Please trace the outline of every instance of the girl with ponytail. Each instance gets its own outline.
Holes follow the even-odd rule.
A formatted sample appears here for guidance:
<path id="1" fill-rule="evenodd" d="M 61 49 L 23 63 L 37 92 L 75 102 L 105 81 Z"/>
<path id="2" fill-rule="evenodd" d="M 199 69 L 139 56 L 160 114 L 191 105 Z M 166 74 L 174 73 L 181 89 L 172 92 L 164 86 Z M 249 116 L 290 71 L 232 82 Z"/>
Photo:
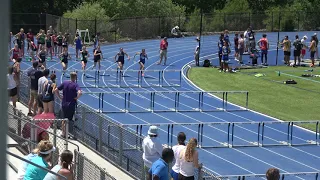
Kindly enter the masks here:
<path id="1" fill-rule="evenodd" d="M 62 175 L 63 176 L 67 177 L 68 180 L 74 180 L 73 171 L 73 154 L 71 151 L 67 150 L 64 150 L 60 156 L 60 164 L 57 165 L 52 168 L 52 171 Z M 60 180 L 58 179 L 60 178 L 55 175 L 48 173 L 44 179 L 45 180 Z"/>

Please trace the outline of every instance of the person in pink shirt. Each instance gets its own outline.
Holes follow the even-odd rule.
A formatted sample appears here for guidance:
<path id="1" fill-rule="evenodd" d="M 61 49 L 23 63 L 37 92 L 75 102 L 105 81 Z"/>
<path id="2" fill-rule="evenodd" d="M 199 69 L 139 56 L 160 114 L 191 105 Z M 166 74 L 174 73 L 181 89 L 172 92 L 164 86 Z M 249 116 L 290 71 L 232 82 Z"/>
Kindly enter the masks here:
<path id="1" fill-rule="evenodd" d="M 167 52 L 168 44 L 167 39 L 165 36 L 164 39 L 161 41 L 160 46 L 160 61 L 158 63 L 159 66 L 162 62 L 162 61 L 164 57 L 164 65 L 166 65 L 167 57 Z"/>

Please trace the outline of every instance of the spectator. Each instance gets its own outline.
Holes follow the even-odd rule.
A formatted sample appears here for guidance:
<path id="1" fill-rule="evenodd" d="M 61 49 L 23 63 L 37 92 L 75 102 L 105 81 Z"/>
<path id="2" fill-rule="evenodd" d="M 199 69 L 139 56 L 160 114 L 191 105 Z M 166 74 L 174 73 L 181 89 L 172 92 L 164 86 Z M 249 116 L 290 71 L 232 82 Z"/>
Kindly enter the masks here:
<path id="1" fill-rule="evenodd" d="M 38 156 L 34 157 L 31 162 L 43 167 L 46 168 L 50 169 L 50 165 L 47 163 L 50 161 L 52 154 L 55 150 L 55 148 L 50 141 L 41 141 L 38 146 L 39 150 Z M 48 172 L 38 167 L 34 166 L 30 164 L 27 167 L 26 173 L 24 177 L 24 180 L 43 180 L 47 173 Z"/>
<path id="2" fill-rule="evenodd" d="M 301 60 L 300 55 L 301 57 L 301 51 L 303 48 L 303 44 L 301 42 L 301 40 L 300 40 L 298 35 L 296 35 L 295 38 L 296 38 L 293 43 L 294 49 L 294 66 L 293 64 L 294 68 L 296 66 L 300 66 Z M 297 61 L 298 59 L 298 63 L 297 65 Z"/>
<path id="3" fill-rule="evenodd" d="M 143 157 L 145 168 L 146 172 L 147 171 L 151 168 L 152 164 L 153 163 L 160 158 L 163 150 L 163 148 L 161 144 L 158 140 L 158 128 L 155 126 L 150 126 L 148 132 L 148 136 L 146 137 L 145 138 L 142 143 L 143 153 Z"/>
<path id="4" fill-rule="evenodd" d="M 239 49 L 238 59 L 240 64 L 243 64 L 243 60 L 242 59 L 245 49 L 244 35 L 242 34 L 240 34 L 240 36 L 238 44 L 238 51 Z"/>
<path id="5" fill-rule="evenodd" d="M 63 117 L 68 119 L 69 123 L 69 132 L 73 134 L 73 118 L 75 111 L 76 106 L 77 104 L 77 100 L 81 97 L 82 93 L 80 88 L 78 84 L 75 82 L 77 78 L 77 74 L 75 72 L 71 72 L 73 73 L 70 73 L 70 81 L 65 81 L 58 87 L 58 91 L 56 91 L 59 98 L 62 99 L 62 105 Z M 62 137 L 66 138 L 67 135 L 65 131 L 65 123 L 66 122 L 62 121 Z M 59 91 L 63 91 L 63 95 L 61 98 Z"/>
<path id="6" fill-rule="evenodd" d="M 172 147 L 173 153 L 174 151 L 175 162 L 174 166 L 172 168 L 171 172 L 171 176 L 173 179 L 174 180 L 178 180 L 180 167 L 179 155 L 181 151 L 181 150 L 185 148 L 185 143 L 186 137 L 185 133 L 181 132 L 180 131 L 177 138 L 178 144 Z"/>
<path id="7" fill-rule="evenodd" d="M 163 37 L 165 38 L 161 41 L 160 46 L 160 59 L 158 63 L 159 66 L 162 62 L 162 61 L 164 57 L 164 65 L 166 65 L 167 57 L 167 50 L 168 46 L 167 37 Z"/>
<path id="8" fill-rule="evenodd" d="M 148 180 L 169 180 L 169 172 L 168 174 L 169 168 L 168 164 L 172 162 L 174 158 L 174 154 L 173 150 L 169 148 L 165 148 L 162 152 L 162 157 L 160 158 L 152 164 L 152 166 L 149 171 L 148 173 L 149 175 Z"/>
<path id="9" fill-rule="evenodd" d="M 315 54 L 317 59 L 319 59 L 318 49 L 319 39 L 318 41 L 317 33 L 314 33 L 314 37 L 313 35 L 315 41 L 316 53 Z"/>
<path id="10" fill-rule="evenodd" d="M 285 62 L 283 63 L 289 66 L 290 64 L 291 48 L 291 42 L 288 37 L 289 36 L 285 36 L 285 37 L 282 43 L 280 44 L 283 45 L 284 57 Z"/>
<path id="11" fill-rule="evenodd" d="M 74 179 L 73 172 L 73 163 L 72 165 L 73 156 L 72 152 L 68 150 L 64 150 L 60 156 L 60 164 L 58 164 L 52 168 L 52 171 L 61 175 L 67 178 L 67 180 L 72 180 Z M 45 180 L 59 180 L 58 176 L 55 175 L 48 172 L 44 179 Z"/>
<path id="12" fill-rule="evenodd" d="M 37 136 L 37 142 L 39 143 L 43 140 L 49 140 L 49 134 L 44 130 L 42 130 Z"/>
<path id="13" fill-rule="evenodd" d="M 28 166 L 28 163 L 27 162 L 23 162 L 21 165 L 21 166 L 18 171 L 17 180 L 23 180 Z M 31 153 L 24 157 L 25 160 L 31 161 L 36 157 L 38 156 L 39 151 L 38 147 L 34 149 L 34 151 L 33 149 Z M 39 147 L 39 144 L 38 145 Z"/>
<path id="14" fill-rule="evenodd" d="M 194 180 L 194 168 L 201 168 L 203 164 L 199 164 L 198 159 L 198 152 L 196 149 L 197 145 L 197 141 L 195 138 L 191 138 L 185 149 L 181 150 L 180 155 L 180 163 L 179 180 Z"/>
<path id="15" fill-rule="evenodd" d="M 174 26 L 176 27 L 172 28 L 171 33 L 172 37 L 177 38 L 183 37 L 182 33 L 181 32 L 179 27 L 178 26 Z"/>
<path id="16" fill-rule="evenodd" d="M 55 73 L 50 75 L 50 80 L 47 80 L 47 81 L 44 86 L 44 92 L 42 100 L 43 101 L 43 105 L 44 113 L 54 113 L 54 92 L 55 92 L 57 88 L 55 83 L 56 77 Z"/>
<path id="17" fill-rule="evenodd" d="M 38 103 L 37 101 L 38 107 L 38 114 L 41 114 L 43 111 L 43 103 L 42 98 L 43 100 L 44 85 L 47 81 L 47 77 L 48 77 L 50 72 L 49 69 L 45 69 L 42 74 L 43 75 L 40 79 L 39 77 L 38 84 Z"/>
<path id="18" fill-rule="evenodd" d="M 33 69 L 30 69 L 27 73 L 28 77 L 29 76 L 31 84 L 30 85 L 30 99 L 28 105 L 29 109 L 28 116 L 31 116 L 36 114 L 37 107 L 38 89 L 38 81 L 41 76 L 42 76 L 42 72 L 39 70 L 38 69 L 38 62 L 34 62 L 33 65 Z M 32 113 L 32 109 L 33 107 L 33 112 L 35 113 Z"/>
<path id="19" fill-rule="evenodd" d="M 267 37 L 267 35 L 265 34 L 263 34 L 261 39 L 257 42 L 259 43 L 257 43 L 260 48 L 261 52 L 261 64 L 263 65 L 267 65 L 265 66 L 269 65 L 267 63 L 267 56 L 269 48 L 269 43 Z M 263 60 L 264 58 L 265 60 L 265 61 Z"/>
<path id="20" fill-rule="evenodd" d="M 311 43 L 309 49 L 310 53 L 311 63 L 310 67 L 314 67 L 315 63 L 315 56 L 317 49 L 315 36 L 312 36 L 311 41 Z"/>
<path id="21" fill-rule="evenodd" d="M 15 108 L 16 108 L 17 96 L 17 85 L 13 75 L 14 68 L 12 66 L 8 68 L 7 80 L 8 82 L 8 94 L 11 99 L 12 103 L 14 107 Z"/>
<path id="22" fill-rule="evenodd" d="M 306 54 L 306 49 L 308 49 L 308 47 L 306 43 L 306 40 L 309 38 L 305 35 L 301 40 L 302 46 L 303 44 L 303 47 L 301 51 L 301 62 L 304 62 L 304 58 Z"/>
<path id="23" fill-rule="evenodd" d="M 271 168 L 267 170 L 266 175 L 267 180 L 279 180 L 280 178 L 280 171 L 277 169 L 275 168 Z"/>
<path id="24" fill-rule="evenodd" d="M 15 60 L 13 60 L 14 64 L 12 65 L 13 67 L 13 75 L 15 82 L 16 80 L 17 94 L 17 98 L 19 102 L 19 91 L 20 87 L 19 89 L 20 85 L 20 64 L 22 60 L 23 59 L 19 58 Z"/>
<path id="25" fill-rule="evenodd" d="M 196 66 L 200 66 L 199 60 L 200 56 L 199 58 L 200 54 L 200 46 L 199 48 L 200 38 L 198 37 L 196 38 L 197 44 L 197 45 L 194 52 L 195 62 Z"/>

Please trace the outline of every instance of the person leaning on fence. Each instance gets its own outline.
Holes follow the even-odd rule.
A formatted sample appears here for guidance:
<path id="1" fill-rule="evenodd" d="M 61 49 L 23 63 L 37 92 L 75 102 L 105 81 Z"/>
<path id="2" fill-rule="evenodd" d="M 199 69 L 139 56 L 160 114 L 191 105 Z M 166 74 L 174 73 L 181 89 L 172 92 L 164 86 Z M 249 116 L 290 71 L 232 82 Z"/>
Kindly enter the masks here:
<path id="1" fill-rule="evenodd" d="M 29 163 L 27 162 L 23 162 L 18 170 L 17 180 L 23 180 L 27 169 Z M 31 151 L 31 153 L 25 156 L 24 159 L 30 161 L 34 160 L 32 159 L 38 156 L 39 150 L 39 145 L 38 143 L 38 147 Z"/>
<path id="2" fill-rule="evenodd" d="M 277 169 L 275 168 L 271 168 L 267 170 L 266 175 L 267 180 L 279 180 L 280 178 L 280 171 Z"/>
<path id="3" fill-rule="evenodd" d="M 51 74 L 50 76 L 50 80 L 47 80 L 45 84 L 44 85 L 44 90 L 42 99 L 43 105 L 43 109 L 44 113 L 54 113 L 54 94 L 57 89 L 56 82 L 55 84 L 56 79 L 56 75 L 55 74 Z"/>
<path id="4" fill-rule="evenodd" d="M 182 180 L 194 180 L 195 171 L 193 170 L 196 168 L 200 169 L 202 166 L 202 164 L 199 164 L 198 159 L 198 152 L 196 149 L 197 145 L 197 141 L 195 138 L 191 138 L 188 143 L 185 149 L 181 150 L 180 154 L 179 155 L 180 160 L 179 161 L 180 163 L 179 178 L 177 179 Z"/>
<path id="5" fill-rule="evenodd" d="M 51 169 L 51 168 L 48 162 L 50 162 L 52 156 L 52 152 L 56 151 L 55 150 L 55 148 L 53 145 L 50 141 L 41 141 L 38 146 L 39 152 L 38 151 L 38 156 L 34 157 L 31 162 L 32 162 L 42 167 L 49 169 Z M 27 167 L 26 172 L 24 178 L 24 180 L 43 180 L 47 173 L 48 172 L 38 167 L 37 167 L 30 164 Z"/>
<path id="6" fill-rule="evenodd" d="M 81 97 L 82 93 L 82 92 L 78 84 L 76 83 L 77 75 L 75 72 L 71 72 L 73 73 L 70 73 L 70 81 L 65 81 L 58 87 L 58 91 L 56 91 L 57 94 L 60 99 L 62 99 L 62 103 L 61 106 L 63 114 L 63 117 L 68 119 L 69 123 L 69 132 L 73 134 L 73 118 L 75 111 L 76 106 L 77 104 L 77 100 Z M 65 121 L 62 121 L 62 137 L 67 137 L 67 135 L 65 131 Z M 61 98 L 59 91 L 60 91 L 63 91 L 63 95 Z"/>
<path id="7" fill-rule="evenodd" d="M 60 158 L 60 164 L 58 164 L 51 169 L 51 171 L 52 171 L 63 176 L 67 178 L 67 180 L 74 180 L 73 169 L 73 161 L 72 163 L 73 157 L 73 153 L 69 150 L 65 150 L 61 153 Z M 48 172 L 44 179 L 45 180 L 59 180 L 58 176 L 55 175 Z"/>
<path id="8" fill-rule="evenodd" d="M 16 108 L 17 96 L 17 87 L 15 79 L 14 81 L 13 71 L 13 67 L 11 66 L 9 67 L 8 68 L 8 72 L 7 77 L 8 85 L 7 89 L 8 91 L 8 95 L 11 99 L 12 103 L 14 107 L 15 108 Z"/>
<path id="9" fill-rule="evenodd" d="M 153 162 L 160 158 L 163 150 L 162 144 L 158 141 L 158 128 L 155 126 L 150 126 L 148 132 L 148 136 L 145 137 L 142 143 L 143 154 L 143 158 L 145 167 L 145 170 L 148 171 L 150 167 L 151 167 Z"/>
<path id="10" fill-rule="evenodd" d="M 168 164 L 172 162 L 174 158 L 174 154 L 173 150 L 169 148 L 164 148 L 166 149 L 163 149 L 161 158 L 160 158 L 154 162 L 148 172 L 148 180 L 169 180 L 169 166 Z"/>
<path id="11" fill-rule="evenodd" d="M 177 138 L 178 144 L 172 147 L 173 153 L 174 151 L 175 163 L 170 173 L 173 180 L 178 180 L 180 168 L 180 159 L 179 157 L 181 150 L 185 149 L 185 143 L 186 137 L 185 133 L 181 132 L 179 132 Z"/>
<path id="12" fill-rule="evenodd" d="M 49 69 L 45 69 L 42 73 L 43 76 L 42 77 L 38 79 L 38 96 L 37 94 L 38 98 L 37 100 L 38 110 L 38 114 L 42 114 L 43 110 L 44 106 L 43 108 L 43 101 L 42 101 L 43 99 L 44 85 L 47 81 L 47 77 L 48 77 L 50 73 Z"/>

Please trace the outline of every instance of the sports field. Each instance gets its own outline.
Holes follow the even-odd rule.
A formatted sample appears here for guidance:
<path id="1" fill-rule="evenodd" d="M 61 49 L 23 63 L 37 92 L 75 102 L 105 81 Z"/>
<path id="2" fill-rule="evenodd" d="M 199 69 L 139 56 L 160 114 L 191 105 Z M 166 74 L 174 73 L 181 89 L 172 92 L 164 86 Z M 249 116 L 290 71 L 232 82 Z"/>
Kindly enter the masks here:
<path id="1" fill-rule="evenodd" d="M 302 103 L 301 99 L 293 96 L 311 92 L 286 86 L 281 87 L 277 83 L 262 79 L 273 79 L 281 81 L 290 77 L 281 72 L 279 78 L 275 68 L 268 69 L 265 77 L 256 78 L 244 71 L 234 74 L 218 74 L 217 70 L 212 69 L 191 69 L 190 76 L 196 84 L 191 82 L 186 76 L 189 69 L 193 64 L 193 50 L 196 45 L 195 36 L 181 39 L 169 39 L 168 62 L 166 66 L 156 65 L 159 55 L 159 40 L 153 40 L 106 45 L 101 48 L 105 58 L 103 62 L 101 71 L 88 71 L 85 77 L 81 71 L 81 65 L 79 61 L 70 60 L 69 65 L 69 71 L 78 71 L 78 81 L 84 93 L 79 102 L 88 106 L 112 120 L 134 131 L 140 127 L 142 135 L 146 135 L 148 126 L 156 123 L 160 128 L 160 139 L 162 143 L 172 145 L 176 143 L 176 134 L 181 131 L 185 131 L 187 138 L 198 137 L 200 146 L 199 151 L 200 162 L 213 173 L 219 176 L 246 175 L 264 174 L 269 167 L 278 167 L 282 173 L 293 173 L 300 172 L 299 175 L 295 174 L 290 179 L 313 179 L 320 168 L 319 134 L 296 126 L 308 122 L 290 122 L 292 120 L 302 120 L 317 119 L 316 113 L 311 113 L 303 110 L 310 106 L 308 102 Z M 149 58 L 146 64 L 146 77 L 139 77 L 137 71 L 138 67 L 137 60 L 126 61 L 124 75 L 119 77 L 113 58 L 121 46 L 131 56 L 145 47 Z M 258 106 L 260 101 L 254 87 L 259 85 L 279 87 L 273 91 L 261 91 L 260 95 L 263 101 L 268 101 L 264 93 L 272 94 L 274 99 L 279 99 L 279 109 L 265 105 Z M 208 36 L 203 39 L 203 51 L 202 60 L 208 58 L 214 62 L 217 58 L 215 43 L 219 36 Z M 50 70 L 55 70 L 58 78 L 58 84 L 67 79 L 61 72 L 61 66 L 59 61 L 52 61 L 47 63 Z M 86 122 L 86 133 L 96 136 L 99 128 L 97 120 L 89 119 Z M 285 103 L 283 99 L 295 99 L 294 106 L 301 115 L 293 118 L 294 115 L 283 112 L 293 106 Z M 274 47 L 269 56 L 271 65 L 275 64 L 275 52 Z M 31 63 L 24 61 L 21 66 L 25 71 L 31 67 Z M 278 96 L 280 89 L 287 89 L 289 94 L 282 97 Z M 247 86 L 236 85 L 247 79 L 252 79 Z M 314 101 L 319 95 L 315 93 L 313 97 L 305 97 L 306 101 Z M 269 36 L 274 46 L 275 40 L 276 35 L 270 32 Z M 213 90 L 216 92 L 203 92 L 197 85 L 206 90 Z M 285 67 L 278 67 L 288 74 L 293 74 L 287 71 Z M 221 79 L 214 81 L 219 76 L 226 82 L 224 87 Z M 249 110 L 264 107 L 260 112 Z M 316 87 L 305 87 L 311 90 L 318 91 Z M 282 122 L 278 120 L 283 117 L 289 122 Z M 92 58 L 87 65 L 92 68 Z M 230 103 L 240 103 L 241 107 Z M 311 122 L 314 127 L 319 122 Z M 70 47 L 70 52 L 74 52 L 74 48 Z M 276 111 L 267 115 L 263 113 Z M 315 103 L 313 111 L 317 110 Z M 283 59 L 283 56 L 279 55 L 279 59 Z M 268 115 L 272 115 L 279 118 L 275 118 Z M 249 179 L 255 179 L 254 175 Z M 299 80 L 298 86 L 302 85 Z M 91 47 L 88 52 L 92 52 Z M 205 82 L 206 86 L 201 86 Z"/>

